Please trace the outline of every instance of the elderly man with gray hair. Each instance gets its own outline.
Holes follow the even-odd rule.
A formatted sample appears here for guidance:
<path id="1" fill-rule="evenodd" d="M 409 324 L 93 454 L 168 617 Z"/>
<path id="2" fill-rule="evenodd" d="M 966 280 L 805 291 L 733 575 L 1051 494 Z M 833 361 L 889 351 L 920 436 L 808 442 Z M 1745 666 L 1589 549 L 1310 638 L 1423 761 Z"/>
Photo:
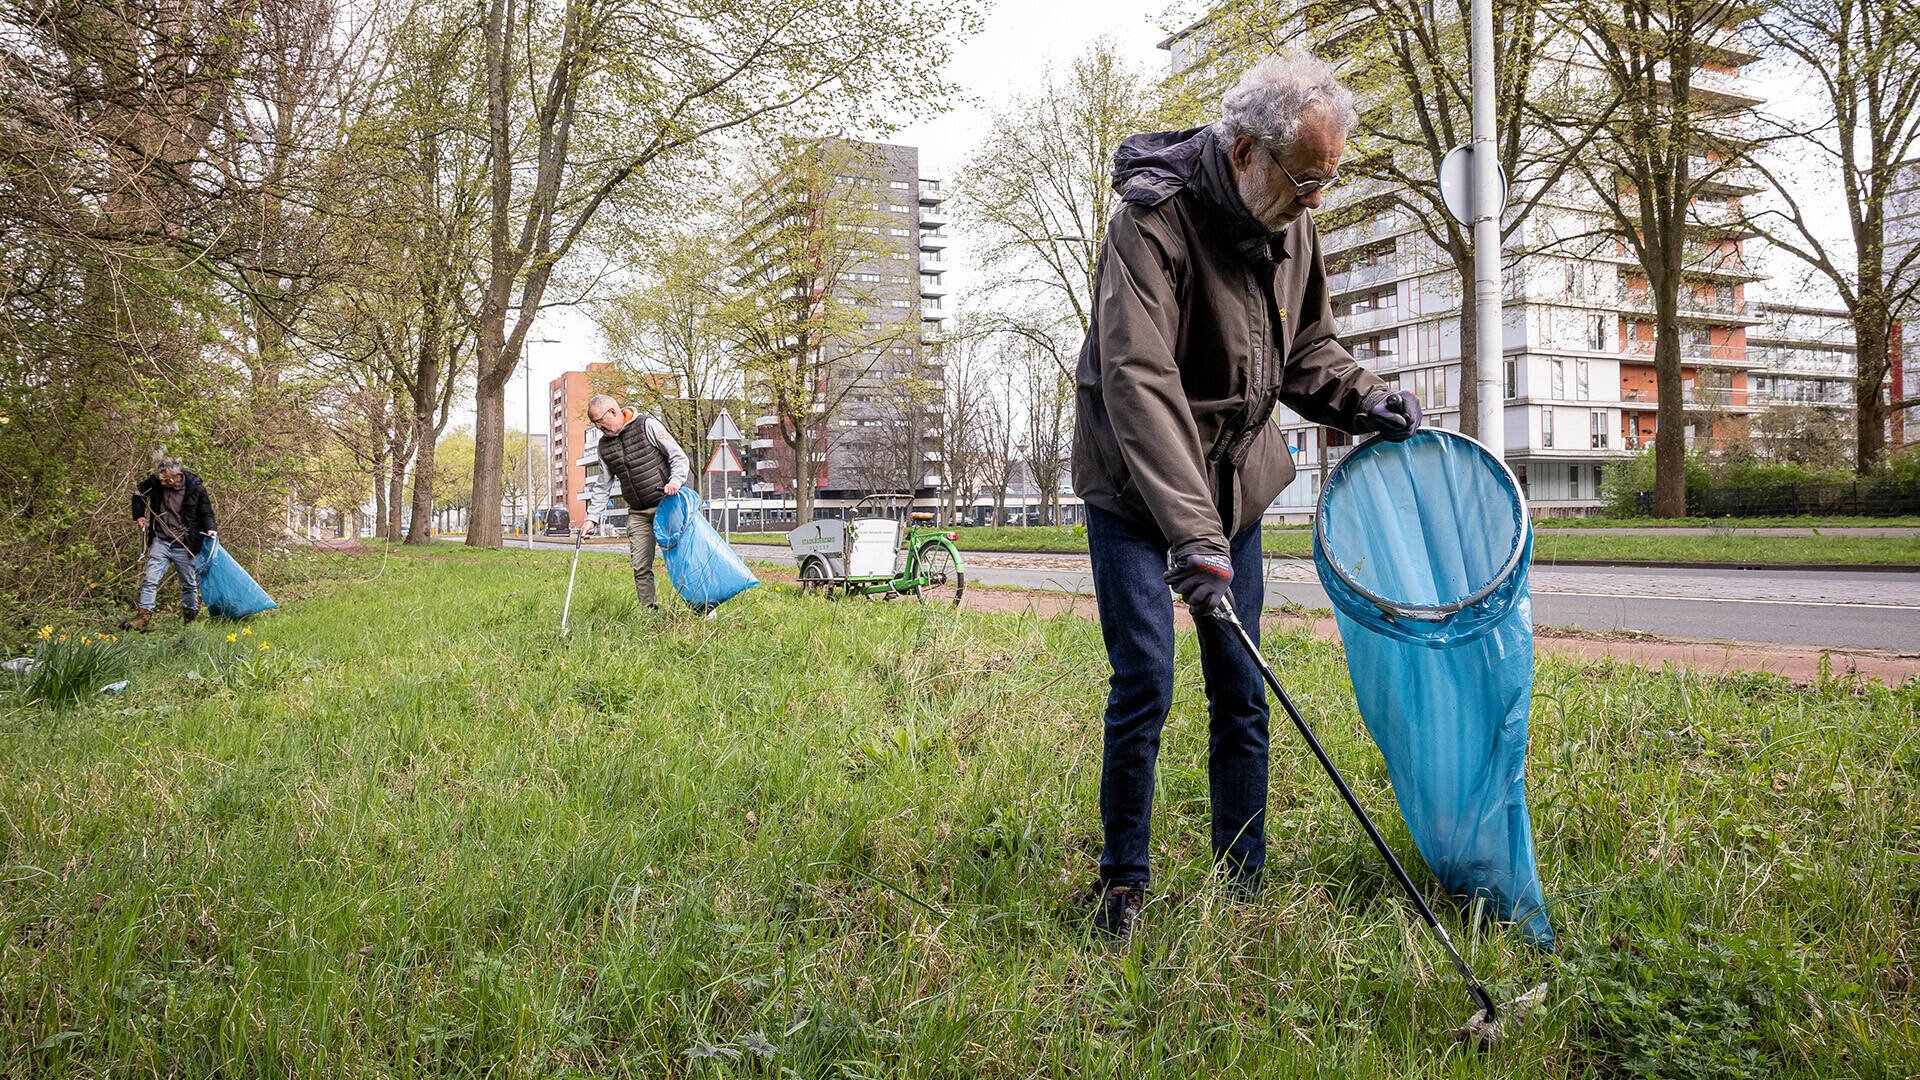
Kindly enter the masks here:
<path id="1" fill-rule="evenodd" d="M 611 395 L 601 394 L 591 397 L 586 406 L 587 420 L 601 433 L 598 448 L 602 482 L 587 505 L 583 533 L 592 534 L 609 505 L 612 482 L 617 479 L 629 510 L 627 532 L 638 601 L 647 609 L 656 610 L 654 513 L 664 497 L 676 494 L 689 477 L 689 462 L 683 449 L 658 420 L 622 405 Z"/>
<path id="2" fill-rule="evenodd" d="M 154 473 L 137 485 L 130 506 L 135 524 L 143 530 L 147 554 L 135 618 L 125 624 L 126 628 L 143 633 L 149 631 L 160 584 L 169 566 L 174 568 L 182 593 L 182 622 L 192 623 L 199 615 L 200 601 L 195 560 L 207 538 L 217 536 L 215 518 L 205 485 L 198 476 L 184 469 L 179 457 L 164 456 Z"/>
<path id="3" fill-rule="evenodd" d="M 1171 586 L 1199 617 L 1216 610 L 1226 597 L 1243 616 L 1263 610 L 1260 523 L 1266 507 L 1295 476 L 1289 448 L 1270 418 L 1280 403 L 1323 425 L 1404 440 L 1420 427 L 1419 402 L 1359 366 L 1337 337 L 1322 255 L 1311 214 L 1336 177 L 1357 116 L 1352 96 L 1324 61 L 1296 52 L 1263 60 L 1223 97 L 1220 121 L 1199 129 L 1128 137 L 1116 154 L 1113 186 L 1122 198 L 1101 246 L 1091 324 L 1078 360 L 1073 487 L 1084 500 L 1097 609 L 1112 672 L 1105 714 L 1100 806 L 1104 840 L 1092 919 L 1095 932 L 1122 939 L 1133 933 L 1148 884 L 1149 825 L 1157 752 L 1174 693 L 1175 640 Z M 1209 782 L 1214 860 L 1235 895 L 1257 891 L 1265 862 L 1264 818 L 1268 783 L 1268 710 L 1261 676 L 1217 619 L 1196 618 L 1209 717 Z"/>

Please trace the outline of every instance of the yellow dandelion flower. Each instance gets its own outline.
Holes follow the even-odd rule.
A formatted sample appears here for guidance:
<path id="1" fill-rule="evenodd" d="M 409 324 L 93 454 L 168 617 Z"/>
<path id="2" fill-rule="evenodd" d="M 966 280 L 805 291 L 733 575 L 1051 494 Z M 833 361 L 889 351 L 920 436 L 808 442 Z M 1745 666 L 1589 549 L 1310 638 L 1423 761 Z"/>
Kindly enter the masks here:
<path id="1" fill-rule="evenodd" d="M 89 580 L 86 584 L 86 588 L 90 590 L 97 588 L 97 583 Z"/>
<path id="2" fill-rule="evenodd" d="M 39 640 L 48 640 L 52 638 L 53 628 L 49 625 L 41 627 L 38 634 Z"/>
<path id="3" fill-rule="evenodd" d="M 250 626 L 243 628 L 241 632 L 244 635 L 251 636 L 253 632 Z"/>
<path id="4" fill-rule="evenodd" d="M 236 641 L 238 634 L 231 633 L 226 636 L 227 642 L 231 643 Z"/>
<path id="5" fill-rule="evenodd" d="M 58 643 L 65 643 L 68 639 L 68 634 L 60 634 L 57 639 Z"/>
<path id="6" fill-rule="evenodd" d="M 83 634 L 80 639 L 80 641 L 83 645 L 89 643 L 89 637 Z"/>
<path id="7" fill-rule="evenodd" d="M 258 646 L 258 651 L 268 651 L 271 647 L 270 643 L 263 642 Z"/>

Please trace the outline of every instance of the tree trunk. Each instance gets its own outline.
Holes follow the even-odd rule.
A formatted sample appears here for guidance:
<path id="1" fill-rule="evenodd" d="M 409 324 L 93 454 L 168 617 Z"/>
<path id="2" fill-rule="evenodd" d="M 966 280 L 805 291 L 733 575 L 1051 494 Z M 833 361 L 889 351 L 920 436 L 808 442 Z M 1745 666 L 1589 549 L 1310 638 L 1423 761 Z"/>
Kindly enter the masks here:
<path id="1" fill-rule="evenodd" d="M 1666 313 L 1656 315 L 1656 356 L 1657 424 L 1655 446 L 1655 485 L 1652 513 L 1656 518 L 1679 518 L 1686 516 L 1686 413 L 1682 384 L 1679 330 L 1672 313 L 1677 307 L 1677 282 L 1656 286 L 1655 311 Z"/>
<path id="2" fill-rule="evenodd" d="M 406 466 L 406 455 L 402 449 L 391 456 L 387 478 L 388 493 L 386 503 L 390 510 L 385 537 L 390 543 L 399 544 L 402 540 L 402 508 L 405 492 Z"/>
<path id="3" fill-rule="evenodd" d="M 1855 327 L 1857 347 L 1857 368 L 1854 386 L 1855 408 L 1855 472 L 1864 476 L 1883 467 L 1886 448 L 1887 407 L 1883 399 L 1883 392 L 1890 374 L 1889 322 L 1881 305 L 1868 301 L 1858 307 L 1855 314 Z"/>
<path id="4" fill-rule="evenodd" d="M 373 471 L 373 488 L 375 507 L 375 533 L 383 538 L 387 533 L 389 514 L 385 476 L 386 467 L 384 461 L 376 461 Z"/>
<path id="5" fill-rule="evenodd" d="M 1462 434 L 1476 438 L 1480 437 L 1479 418 L 1479 391 L 1477 377 L 1478 312 L 1474 292 L 1474 273 L 1471 250 L 1467 250 L 1463 261 L 1461 252 L 1453 252 L 1456 268 L 1464 284 L 1460 316 L 1460 408 L 1458 429 Z"/>
<path id="6" fill-rule="evenodd" d="M 502 543 L 500 512 L 503 495 L 503 464 L 506 394 L 504 381 L 483 380 L 476 389 L 475 457 L 473 488 L 466 542 L 468 546 L 498 548 Z"/>

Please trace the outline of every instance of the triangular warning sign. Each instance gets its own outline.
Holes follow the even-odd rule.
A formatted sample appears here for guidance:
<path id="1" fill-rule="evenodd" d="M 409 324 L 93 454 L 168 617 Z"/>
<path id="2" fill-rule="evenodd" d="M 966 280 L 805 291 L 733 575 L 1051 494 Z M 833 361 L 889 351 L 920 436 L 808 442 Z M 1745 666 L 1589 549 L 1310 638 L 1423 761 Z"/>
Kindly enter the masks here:
<path id="1" fill-rule="evenodd" d="M 730 473 L 744 471 L 738 459 L 728 444 L 722 443 L 715 451 L 706 469 L 707 473 Z"/>

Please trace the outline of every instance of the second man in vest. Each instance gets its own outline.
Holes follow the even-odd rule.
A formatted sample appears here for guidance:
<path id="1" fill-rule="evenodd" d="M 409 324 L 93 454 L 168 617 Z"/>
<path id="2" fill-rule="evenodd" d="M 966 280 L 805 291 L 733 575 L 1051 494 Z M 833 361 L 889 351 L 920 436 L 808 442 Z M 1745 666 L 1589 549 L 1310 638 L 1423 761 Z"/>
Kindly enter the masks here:
<path id="1" fill-rule="evenodd" d="M 591 536 L 609 505 L 612 482 L 617 479 L 629 511 L 627 528 L 638 601 L 648 609 L 658 609 L 653 567 L 655 557 L 654 512 L 663 499 L 676 493 L 689 477 L 689 462 L 683 450 L 658 420 L 621 406 L 615 398 L 602 394 L 588 399 L 586 419 L 602 433 L 598 448 L 603 483 L 589 500 L 583 525 L 584 533 Z"/>

